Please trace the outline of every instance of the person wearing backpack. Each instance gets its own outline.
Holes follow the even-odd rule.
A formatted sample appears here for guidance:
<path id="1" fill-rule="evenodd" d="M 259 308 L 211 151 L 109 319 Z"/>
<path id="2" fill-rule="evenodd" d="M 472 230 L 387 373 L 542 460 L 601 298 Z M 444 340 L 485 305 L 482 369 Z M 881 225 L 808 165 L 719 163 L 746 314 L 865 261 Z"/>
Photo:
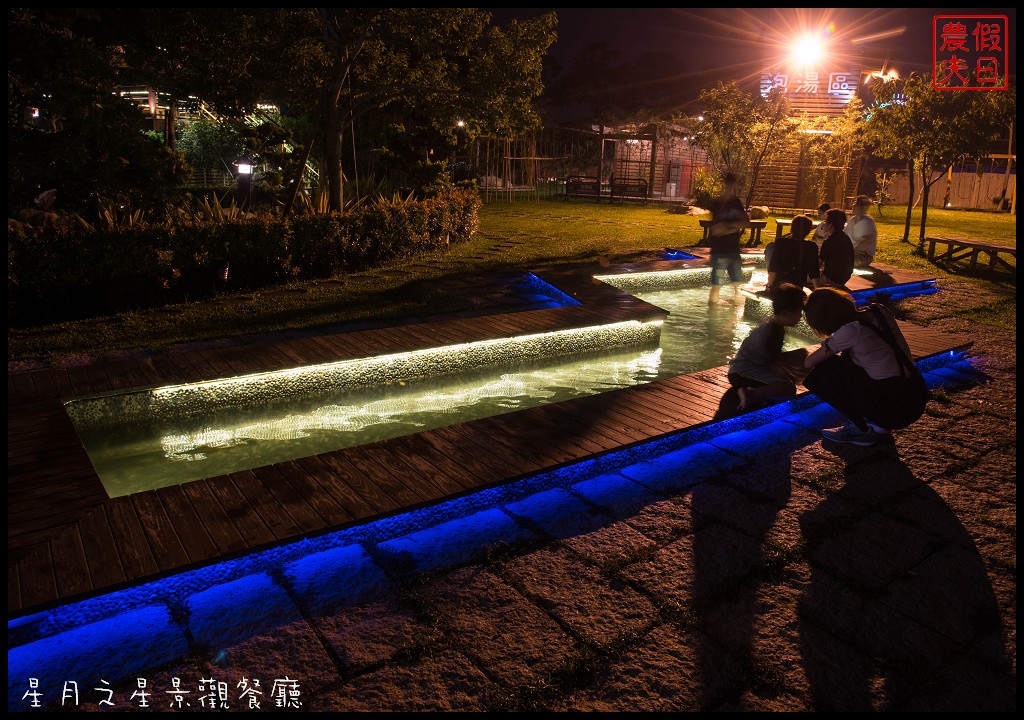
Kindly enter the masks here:
<path id="1" fill-rule="evenodd" d="M 884 306 L 874 304 L 862 310 L 857 309 L 852 295 L 836 288 L 827 287 L 814 290 L 807 299 L 804 312 L 807 323 L 823 340 L 819 348 L 807 356 L 804 366 L 810 370 L 803 383 L 806 388 L 845 416 L 848 420 L 842 427 L 822 430 L 823 439 L 869 447 L 888 437 L 892 430 L 904 428 L 916 421 L 923 413 L 929 394 L 922 374 L 913 362 L 911 351 L 894 317 Z"/>

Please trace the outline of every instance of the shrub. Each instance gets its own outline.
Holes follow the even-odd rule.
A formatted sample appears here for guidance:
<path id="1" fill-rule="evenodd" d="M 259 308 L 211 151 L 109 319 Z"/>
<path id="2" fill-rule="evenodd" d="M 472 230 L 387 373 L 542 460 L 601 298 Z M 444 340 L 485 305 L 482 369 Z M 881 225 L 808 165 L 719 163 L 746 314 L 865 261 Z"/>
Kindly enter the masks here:
<path id="1" fill-rule="evenodd" d="M 323 279 L 410 257 L 416 253 L 468 241 L 479 228 L 478 214 L 482 203 L 474 186 L 437 183 L 423 200 L 396 195 L 378 198 L 344 214 L 305 214 L 285 220 L 270 216 L 244 215 L 234 206 L 224 207 L 217 197 L 160 222 L 147 221 L 131 210 L 102 212 L 94 222 L 84 220 L 50 232 L 23 226 L 9 229 L 8 317 L 12 324 L 27 325 L 71 319 L 155 306 L 163 303 L 204 298 L 224 289 L 254 289 L 276 285 L 294 279 Z"/>
<path id="2" fill-rule="evenodd" d="M 694 174 L 693 183 L 693 190 L 690 199 L 690 204 L 706 210 L 710 210 L 715 199 L 723 193 L 723 188 L 714 175 L 703 168 L 697 168 Z"/>
<path id="3" fill-rule="evenodd" d="M 351 260 L 350 254 L 353 243 L 353 215 L 323 214 L 296 215 L 290 220 L 289 249 L 290 261 L 295 277 L 305 280 L 330 278 L 349 269 Z"/>

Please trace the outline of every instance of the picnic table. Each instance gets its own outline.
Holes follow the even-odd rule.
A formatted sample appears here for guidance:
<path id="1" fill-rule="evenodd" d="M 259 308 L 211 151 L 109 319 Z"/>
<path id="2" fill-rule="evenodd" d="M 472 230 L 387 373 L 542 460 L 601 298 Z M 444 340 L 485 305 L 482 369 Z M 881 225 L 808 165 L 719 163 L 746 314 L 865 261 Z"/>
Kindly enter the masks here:
<path id="1" fill-rule="evenodd" d="M 760 244 L 761 240 L 761 232 L 767 225 L 767 220 L 749 220 L 746 224 L 746 228 L 750 230 L 751 236 L 747 246 L 755 246 Z M 703 231 L 703 238 L 702 242 L 706 244 L 708 240 L 710 232 L 710 228 L 713 223 L 713 219 L 702 219 L 698 221 Z"/>
<path id="2" fill-rule="evenodd" d="M 976 270 L 981 255 L 988 255 L 987 269 L 993 273 L 1002 268 L 1015 275 L 1016 246 L 999 245 L 983 241 L 960 238 L 940 237 L 927 237 L 925 241 L 928 247 L 927 254 L 928 259 L 933 262 L 946 261 L 950 263 L 958 260 L 967 258 L 969 262 L 968 267 L 971 271 Z M 1014 258 L 1014 265 L 1010 264 L 1002 255 Z M 940 245 L 945 246 L 940 254 L 936 248 Z"/>
<path id="3" fill-rule="evenodd" d="M 792 219 L 776 219 L 776 226 L 775 235 L 776 239 L 780 238 L 784 232 L 788 231 L 792 223 Z M 812 220 L 812 231 L 820 225 L 822 221 L 816 221 Z"/>

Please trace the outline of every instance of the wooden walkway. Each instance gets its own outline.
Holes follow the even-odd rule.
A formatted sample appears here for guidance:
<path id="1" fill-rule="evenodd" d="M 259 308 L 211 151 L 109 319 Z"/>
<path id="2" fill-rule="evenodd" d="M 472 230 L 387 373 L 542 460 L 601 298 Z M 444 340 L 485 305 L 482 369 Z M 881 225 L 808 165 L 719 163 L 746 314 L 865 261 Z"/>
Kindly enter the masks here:
<path id="1" fill-rule="evenodd" d="M 574 268 L 537 272 L 547 281 L 582 302 L 579 306 L 519 312 L 276 342 L 154 355 L 150 358 L 9 374 L 8 601 L 9 618 L 261 549 L 421 507 L 712 422 L 727 386 L 725 367 L 513 413 L 114 499 L 108 498 L 64 409 L 63 400 L 84 395 L 196 381 L 429 347 L 621 321 L 664 318 L 666 312 L 592 279 L 592 272 Z M 917 359 L 970 345 L 969 340 L 905 325 L 907 337 Z M 647 264 L 634 270 L 680 269 L 676 262 Z"/>

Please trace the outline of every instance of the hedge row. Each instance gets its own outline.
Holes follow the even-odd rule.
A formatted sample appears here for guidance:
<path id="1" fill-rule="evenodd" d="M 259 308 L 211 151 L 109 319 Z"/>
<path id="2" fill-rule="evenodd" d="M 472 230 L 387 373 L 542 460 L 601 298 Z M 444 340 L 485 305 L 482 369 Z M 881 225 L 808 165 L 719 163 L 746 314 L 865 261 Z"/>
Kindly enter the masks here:
<path id="1" fill-rule="evenodd" d="M 285 219 L 261 216 L 212 222 L 193 219 L 158 225 L 141 224 L 113 230 L 90 230 L 82 226 L 50 232 L 9 230 L 8 277 L 8 317 L 11 325 L 31 326 L 205 298 L 224 290 L 251 290 L 293 281 L 329 278 L 411 256 L 423 251 L 468 241 L 479 228 L 480 195 L 472 189 L 454 187 L 422 200 L 383 198 L 344 214 L 301 215 Z"/>

